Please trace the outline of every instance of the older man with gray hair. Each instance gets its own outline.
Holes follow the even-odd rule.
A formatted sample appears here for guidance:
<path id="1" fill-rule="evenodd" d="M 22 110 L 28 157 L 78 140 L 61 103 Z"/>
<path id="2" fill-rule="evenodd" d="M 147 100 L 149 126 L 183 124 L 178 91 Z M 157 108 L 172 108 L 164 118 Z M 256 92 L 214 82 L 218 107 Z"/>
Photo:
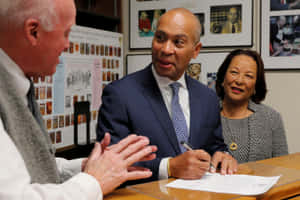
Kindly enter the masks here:
<path id="1" fill-rule="evenodd" d="M 134 162 L 155 159 L 156 146 L 148 146 L 149 142 L 148 138 L 134 135 L 129 136 L 117 144 L 109 146 L 111 136 L 107 133 L 101 143 L 96 143 L 94 148 L 89 158 L 69 161 L 61 158 L 54 158 L 54 150 L 51 145 L 36 103 L 31 93 L 33 86 L 28 77 L 52 75 L 55 71 L 59 56 L 63 50 L 69 47 L 68 36 L 72 27 L 75 23 L 76 10 L 73 0 L 0 0 L 0 7 L 0 121 L 0 180 L 0 199 L 11 200 L 29 199 L 34 200 L 49 199 L 53 200 L 86 199 L 93 200 L 102 199 L 104 195 L 110 192 L 125 181 L 150 177 L 153 173 L 149 170 L 137 168 L 131 166 Z"/>

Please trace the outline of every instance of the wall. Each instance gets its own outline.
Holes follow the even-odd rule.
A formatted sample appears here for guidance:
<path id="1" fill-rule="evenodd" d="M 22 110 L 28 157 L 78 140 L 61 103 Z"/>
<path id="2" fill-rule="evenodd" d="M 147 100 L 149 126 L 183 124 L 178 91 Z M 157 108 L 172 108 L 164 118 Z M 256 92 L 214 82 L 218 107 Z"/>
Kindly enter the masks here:
<path id="1" fill-rule="evenodd" d="M 281 113 L 284 122 L 289 148 L 289 153 L 300 152 L 300 135 L 298 135 L 300 119 L 297 118 L 300 116 L 300 105 L 297 104 L 300 102 L 300 93 L 298 93 L 300 90 L 300 70 L 291 70 L 289 71 L 266 71 L 266 76 L 268 91 L 266 100 L 262 102 L 274 108 Z M 124 40 L 124 59 L 126 59 L 126 55 L 129 54 L 150 53 L 150 50 L 146 51 L 142 51 L 138 50 L 132 51 L 129 50 L 129 0 L 122 0 L 122 16 Z M 260 4 L 262 0 L 253 0 L 253 6 L 254 10 L 253 15 L 253 46 L 251 49 L 255 50 L 260 51 Z M 232 49 L 203 49 L 202 52 L 216 51 L 219 50 L 226 51 Z M 123 61 L 126 63 L 126 60 Z"/>

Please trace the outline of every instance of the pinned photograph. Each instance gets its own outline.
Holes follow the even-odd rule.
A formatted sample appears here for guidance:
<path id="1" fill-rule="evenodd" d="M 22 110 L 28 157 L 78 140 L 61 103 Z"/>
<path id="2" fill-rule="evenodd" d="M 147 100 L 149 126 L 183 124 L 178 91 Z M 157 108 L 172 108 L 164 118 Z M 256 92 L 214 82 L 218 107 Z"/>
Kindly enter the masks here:
<path id="1" fill-rule="evenodd" d="M 216 86 L 216 82 L 217 74 L 216 72 L 211 72 L 207 73 L 207 84 L 208 88 L 210 88 L 215 91 L 216 91 L 215 84 Z"/>
<path id="2" fill-rule="evenodd" d="M 65 96 L 65 106 L 66 108 L 70 108 L 71 106 L 71 97 L 69 96 Z"/>
<path id="3" fill-rule="evenodd" d="M 85 44 L 84 43 L 80 43 L 80 54 L 84 55 L 85 53 Z"/>
<path id="4" fill-rule="evenodd" d="M 47 115 L 51 115 L 52 113 L 52 102 L 50 101 L 46 103 L 46 111 Z"/>
<path id="5" fill-rule="evenodd" d="M 52 120 L 51 119 L 47 119 L 46 122 L 47 131 L 48 129 L 49 131 L 52 127 Z"/>
<path id="6" fill-rule="evenodd" d="M 40 113 L 43 115 L 47 114 L 46 113 L 45 108 L 46 110 L 46 106 L 45 103 L 40 103 L 39 107 L 40 109 Z"/>
<path id="7" fill-rule="evenodd" d="M 201 69 L 201 63 L 190 63 L 188 68 L 187 70 L 187 74 L 192 78 L 196 80 L 201 81 L 200 79 Z"/>
<path id="8" fill-rule="evenodd" d="M 53 119 L 53 129 L 59 128 L 58 127 L 58 116 L 54 116 Z"/>
<path id="9" fill-rule="evenodd" d="M 64 115 L 60 115 L 59 118 L 59 128 L 63 128 L 64 126 Z"/>
<path id="10" fill-rule="evenodd" d="M 39 88 L 37 87 L 35 87 L 35 99 L 38 100 L 39 98 Z"/>
<path id="11" fill-rule="evenodd" d="M 52 99 L 52 87 L 47 87 L 47 99 Z"/>
<path id="12" fill-rule="evenodd" d="M 61 131 L 57 131 L 56 134 L 56 143 L 61 143 L 62 141 L 62 132 Z"/>
<path id="13" fill-rule="evenodd" d="M 65 125 L 67 128 L 70 124 L 70 115 L 66 115 L 65 118 Z"/>

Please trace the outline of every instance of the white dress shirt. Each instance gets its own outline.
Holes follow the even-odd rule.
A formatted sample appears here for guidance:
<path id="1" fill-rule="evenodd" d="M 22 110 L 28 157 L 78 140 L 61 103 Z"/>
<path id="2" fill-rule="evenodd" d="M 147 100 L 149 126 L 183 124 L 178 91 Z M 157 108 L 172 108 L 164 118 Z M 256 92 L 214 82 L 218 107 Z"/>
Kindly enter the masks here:
<path id="1" fill-rule="evenodd" d="M 60 158 L 56 158 L 57 167 L 62 178 L 74 176 L 61 184 L 31 184 L 31 178 L 22 157 L 14 143 L 8 135 L 3 125 L 1 118 L 0 119 L 0 194 L 0 199 L 7 200 L 102 200 L 103 197 L 101 189 L 96 179 L 86 173 L 81 173 L 81 165 L 82 161 L 81 159 L 71 160 L 67 160 Z M 24 101 L 27 105 L 27 100 L 26 95 L 29 89 L 30 85 L 22 70 L 6 55 L 4 51 L 0 48 L 0 55 L 1 59 L 0 62 L 3 62 L 8 71 L 14 75 L 14 79 L 18 84 L 19 88 L 18 89 L 20 95 L 22 95 Z M 9 67 L 5 65 L 7 63 L 9 63 Z"/>
<path id="2" fill-rule="evenodd" d="M 171 104 L 173 93 L 171 88 L 169 85 L 175 81 L 172 80 L 166 77 L 158 76 L 152 64 L 152 71 L 161 93 L 165 104 L 171 118 Z M 188 132 L 189 134 L 190 122 L 190 112 L 189 95 L 185 79 L 185 75 L 183 74 L 180 79 L 176 81 L 176 82 L 180 83 L 181 87 L 179 89 L 179 94 L 178 92 L 179 98 L 179 103 L 184 114 L 187 124 Z M 165 158 L 163 158 L 160 163 L 159 170 L 159 179 L 167 179 L 168 177 L 168 171 L 167 167 L 168 161 L 171 158 L 169 157 Z"/>

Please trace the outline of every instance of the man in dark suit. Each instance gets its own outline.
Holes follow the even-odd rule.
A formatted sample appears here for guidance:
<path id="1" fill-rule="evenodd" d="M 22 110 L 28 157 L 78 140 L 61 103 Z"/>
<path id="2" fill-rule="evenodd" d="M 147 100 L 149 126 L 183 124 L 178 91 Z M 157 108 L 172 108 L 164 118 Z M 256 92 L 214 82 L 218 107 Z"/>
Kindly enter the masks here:
<path id="1" fill-rule="evenodd" d="M 156 144 L 158 148 L 156 160 L 138 163 L 142 166 L 149 168 L 154 172 L 150 180 L 172 177 L 191 179 L 201 178 L 210 168 L 210 163 L 216 168 L 220 162 L 222 167 L 221 172 L 224 174 L 236 172 L 237 162 L 228 154 L 223 152 L 227 150 L 222 137 L 218 101 L 215 93 L 197 81 L 189 77 L 185 73 L 191 59 L 197 57 L 201 47 L 200 39 L 201 27 L 198 19 L 192 12 L 182 8 L 177 8 L 169 11 L 160 18 L 152 44 L 152 63 L 143 70 L 130 75 L 105 87 L 102 97 L 102 105 L 99 112 L 97 130 L 98 140 L 102 139 L 105 132 L 109 132 L 112 136 L 112 141 L 116 142 L 125 137 L 130 133 L 140 134 L 149 137 L 151 144 Z M 186 151 L 181 145 L 182 141 L 189 142 L 195 150 Z M 177 91 L 175 85 L 179 87 Z"/>

